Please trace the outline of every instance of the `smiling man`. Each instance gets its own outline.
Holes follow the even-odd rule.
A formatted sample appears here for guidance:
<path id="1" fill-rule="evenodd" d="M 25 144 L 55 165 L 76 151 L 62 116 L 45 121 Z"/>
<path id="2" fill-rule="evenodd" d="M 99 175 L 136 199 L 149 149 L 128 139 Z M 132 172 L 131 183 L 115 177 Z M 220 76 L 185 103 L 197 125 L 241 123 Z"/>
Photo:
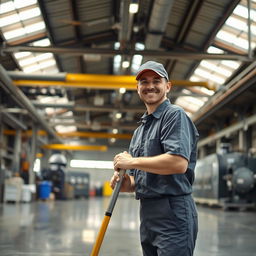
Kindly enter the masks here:
<path id="1" fill-rule="evenodd" d="M 145 105 L 147 110 L 141 119 L 140 125 L 135 131 L 132 138 L 129 149 L 129 153 L 125 151 L 119 154 L 114 157 L 114 166 L 115 172 L 111 179 L 111 187 L 114 188 L 119 179 L 118 170 L 123 169 L 130 170 L 125 174 L 122 185 L 121 191 L 126 192 L 135 192 L 136 199 L 140 200 L 140 219 L 141 221 L 140 232 L 141 243 L 144 256 L 189 256 L 193 255 L 198 229 L 196 208 L 193 199 L 191 195 L 194 178 L 194 169 L 196 162 L 196 148 L 198 137 L 198 133 L 194 125 L 183 109 L 170 103 L 167 95 L 171 89 L 171 84 L 167 73 L 162 64 L 152 61 L 148 61 L 141 66 L 136 75 L 138 95 Z"/>

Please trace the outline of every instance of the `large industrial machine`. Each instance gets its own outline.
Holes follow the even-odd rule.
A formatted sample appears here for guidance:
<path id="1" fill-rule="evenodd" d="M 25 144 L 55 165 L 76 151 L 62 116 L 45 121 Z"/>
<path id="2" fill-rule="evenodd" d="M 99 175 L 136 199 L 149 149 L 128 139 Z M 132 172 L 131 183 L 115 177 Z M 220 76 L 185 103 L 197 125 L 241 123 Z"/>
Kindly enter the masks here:
<path id="1" fill-rule="evenodd" d="M 79 172 L 71 171 L 73 172 L 68 172 L 66 176 L 66 182 L 73 187 L 73 197 L 76 198 L 85 198 L 89 197 L 89 189 L 90 177 L 88 173 L 83 172 Z"/>
<path id="2" fill-rule="evenodd" d="M 65 173 L 65 169 L 67 165 L 67 161 L 66 157 L 61 154 L 56 153 L 51 156 L 48 161 L 49 163 L 49 168 L 45 170 L 42 171 L 42 176 L 43 180 L 51 181 L 52 185 L 52 191 L 54 194 L 56 199 L 64 199 L 64 193 Z"/>
<path id="3" fill-rule="evenodd" d="M 193 195 L 197 203 L 221 206 L 226 209 L 229 208 L 239 207 L 247 208 L 256 206 L 256 158 L 239 152 L 231 152 L 233 153 L 215 154 L 211 154 L 204 158 L 197 161 L 195 172 L 195 181 L 193 187 Z"/>

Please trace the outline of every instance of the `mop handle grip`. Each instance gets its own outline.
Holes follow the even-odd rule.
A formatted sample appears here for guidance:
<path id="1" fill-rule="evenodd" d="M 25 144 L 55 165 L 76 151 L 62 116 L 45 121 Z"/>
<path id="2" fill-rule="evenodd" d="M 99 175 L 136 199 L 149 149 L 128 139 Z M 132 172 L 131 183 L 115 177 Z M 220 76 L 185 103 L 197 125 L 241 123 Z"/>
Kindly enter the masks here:
<path id="1" fill-rule="evenodd" d="M 122 168 L 119 172 L 119 176 L 120 178 L 118 183 L 117 181 L 117 183 L 112 194 L 112 196 L 107 210 L 105 214 L 105 215 L 110 216 L 111 216 L 117 200 L 121 187 L 125 172 L 127 172 L 123 169 Z"/>

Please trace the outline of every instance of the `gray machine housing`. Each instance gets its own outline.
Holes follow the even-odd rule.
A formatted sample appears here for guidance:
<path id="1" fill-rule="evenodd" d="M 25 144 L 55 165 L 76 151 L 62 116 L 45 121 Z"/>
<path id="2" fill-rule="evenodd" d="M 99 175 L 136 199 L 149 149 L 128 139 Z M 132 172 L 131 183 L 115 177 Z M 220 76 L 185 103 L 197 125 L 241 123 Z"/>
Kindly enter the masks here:
<path id="1" fill-rule="evenodd" d="M 198 159 L 195 169 L 195 181 L 193 187 L 193 195 L 197 203 L 205 203 L 211 205 L 218 205 L 227 207 L 238 206 L 251 206 L 255 207 L 256 203 L 256 158 L 248 156 L 245 154 L 237 152 L 231 152 L 233 153 L 216 154 L 212 154 L 202 159 Z"/>

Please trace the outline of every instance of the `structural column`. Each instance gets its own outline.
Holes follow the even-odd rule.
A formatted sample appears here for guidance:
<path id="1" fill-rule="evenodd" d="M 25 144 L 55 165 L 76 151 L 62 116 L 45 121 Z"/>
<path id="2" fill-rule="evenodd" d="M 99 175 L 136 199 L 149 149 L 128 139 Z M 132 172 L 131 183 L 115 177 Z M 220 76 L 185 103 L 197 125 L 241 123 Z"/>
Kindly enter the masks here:
<path id="1" fill-rule="evenodd" d="M 35 160 L 36 156 L 37 144 L 37 131 L 38 129 L 36 125 L 34 124 L 33 123 L 32 130 L 31 144 L 30 149 L 30 156 L 29 160 L 30 164 L 29 171 L 29 184 L 35 184 L 35 180 L 34 165 Z"/>
<path id="2" fill-rule="evenodd" d="M 19 128 L 19 130 L 16 130 L 16 133 L 14 147 L 14 155 L 12 167 L 12 172 L 15 173 L 19 173 L 20 171 L 20 167 L 21 151 L 21 140 L 22 132 Z"/>
<path id="3" fill-rule="evenodd" d="M 2 157 L 3 159 L 3 129 L 2 114 L 0 110 L 0 202 L 3 202 L 4 190 L 5 173 L 4 165 L 3 161 Z"/>

